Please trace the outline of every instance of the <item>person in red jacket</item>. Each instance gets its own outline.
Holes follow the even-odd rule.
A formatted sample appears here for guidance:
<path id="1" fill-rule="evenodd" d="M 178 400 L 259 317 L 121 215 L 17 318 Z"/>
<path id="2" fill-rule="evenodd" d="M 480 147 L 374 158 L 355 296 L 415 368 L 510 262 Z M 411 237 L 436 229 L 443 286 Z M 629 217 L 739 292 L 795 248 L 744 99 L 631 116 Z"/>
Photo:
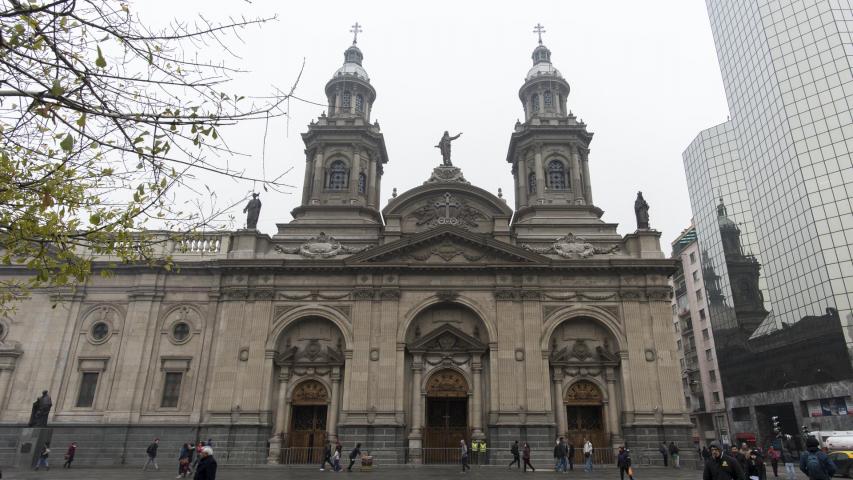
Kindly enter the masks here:
<path id="1" fill-rule="evenodd" d="M 64 457 L 65 461 L 62 468 L 71 468 L 71 465 L 74 459 L 77 447 L 77 442 L 72 442 L 69 446 L 66 453 Z"/>

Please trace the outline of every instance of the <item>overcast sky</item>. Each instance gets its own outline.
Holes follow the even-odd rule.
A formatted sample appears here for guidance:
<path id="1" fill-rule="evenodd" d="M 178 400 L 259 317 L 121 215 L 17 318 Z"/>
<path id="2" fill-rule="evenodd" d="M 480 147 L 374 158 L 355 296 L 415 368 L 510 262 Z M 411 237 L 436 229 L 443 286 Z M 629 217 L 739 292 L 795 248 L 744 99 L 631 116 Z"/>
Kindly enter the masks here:
<path id="1" fill-rule="evenodd" d="M 537 43 L 532 27 L 539 21 L 545 26 L 544 43 L 552 50 L 552 61 L 572 86 L 567 105 L 595 134 L 591 147 L 590 165 L 594 203 L 605 211 L 604 221 L 618 223 L 621 235 L 635 231 L 633 200 L 640 189 L 650 205 L 651 226 L 663 232 L 664 252 L 670 253 L 669 243 L 690 223 L 691 215 L 681 154 L 699 131 L 727 120 L 728 112 L 704 0 L 516 1 L 418 1 L 392 2 L 232 0 L 143 0 L 131 5 L 150 24 L 163 24 L 173 18 L 192 20 L 200 14 L 209 19 L 278 15 L 278 20 L 241 32 L 241 38 L 229 41 L 241 58 L 222 57 L 217 48 L 201 53 L 247 70 L 231 87 L 236 94 L 265 95 L 275 87 L 289 91 L 304 58 L 307 64 L 295 94 L 321 103 L 325 102 L 324 85 L 343 61 L 343 52 L 353 41 L 349 29 L 356 20 L 364 27 L 358 43 L 364 54 L 364 65 L 378 94 L 372 116 L 381 123 L 390 159 L 383 178 L 382 207 L 395 186 L 399 193 L 422 184 L 442 158 L 434 147 L 444 130 L 466 134 L 453 144 L 453 160 L 470 182 L 494 193 L 501 187 L 510 206 L 514 206 L 512 176 L 505 156 L 516 119 L 524 117 L 517 93 L 531 64 L 531 54 Z M 305 160 L 300 134 L 325 108 L 291 100 L 290 118 L 271 121 L 264 150 L 264 123 L 256 123 L 227 134 L 232 147 L 252 156 L 242 161 L 248 174 L 279 172 L 290 167 L 291 194 L 263 193 L 259 230 L 270 235 L 277 233 L 276 224 L 290 221 L 290 211 L 299 204 Z M 253 185 L 220 178 L 209 180 L 223 205 L 240 199 L 250 191 Z M 234 210 L 239 223 L 243 223 L 242 205 Z"/>

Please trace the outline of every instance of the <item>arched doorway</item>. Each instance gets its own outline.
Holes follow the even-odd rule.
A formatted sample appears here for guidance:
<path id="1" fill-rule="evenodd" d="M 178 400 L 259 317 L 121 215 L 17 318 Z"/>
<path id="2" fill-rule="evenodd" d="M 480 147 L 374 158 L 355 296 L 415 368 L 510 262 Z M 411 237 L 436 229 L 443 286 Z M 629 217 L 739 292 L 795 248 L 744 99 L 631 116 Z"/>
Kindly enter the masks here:
<path id="1" fill-rule="evenodd" d="M 287 447 L 291 449 L 291 463 L 318 463 L 322 458 L 322 451 L 326 440 L 329 394 L 325 386 L 317 380 L 305 380 L 296 385 L 292 394 L 291 407 L 291 420 L 289 440 Z"/>
<path id="2" fill-rule="evenodd" d="M 604 398 L 602 391 L 593 382 L 582 380 L 570 385 L 564 396 L 564 406 L 566 410 L 567 430 L 568 439 L 576 446 L 583 445 L 585 439 L 589 439 L 596 448 L 605 448 L 609 443 L 605 421 Z"/>
<path id="3" fill-rule="evenodd" d="M 468 420 L 468 404 L 469 388 L 467 382 L 461 373 L 451 369 L 444 369 L 433 374 L 429 379 L 426 386 L 426 415 L 424 433 L 425 463 L 441 463 L 458 460 L 459 447 L 459 441 L 464 439 L 466 443 L 470 441 L 470 430 Z"/>

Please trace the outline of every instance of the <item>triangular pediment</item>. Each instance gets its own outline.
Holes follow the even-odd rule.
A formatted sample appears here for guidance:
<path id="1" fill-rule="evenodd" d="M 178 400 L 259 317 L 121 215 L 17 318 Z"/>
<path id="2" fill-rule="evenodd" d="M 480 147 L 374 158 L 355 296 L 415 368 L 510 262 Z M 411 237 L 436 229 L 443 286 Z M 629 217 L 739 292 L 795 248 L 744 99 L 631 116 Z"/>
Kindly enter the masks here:
<path id="1" fill-rule="evenodd" d="M 380 264 L 384 263 L 397 264 L 471 265 L 514 264 L 526 265 L 551 263 L 551 259 L 545 256 L 495 239 L 490 236 L 466 231 L 452 226 L 443 226 L 429 231 L 406 237 L 388 244 L 373 248 L 352 256 L 345 260 L 346 264 Z"/>
<path id="2" fill-rule="evenodd" d="M 414 343 L 408 346 L 408 349 L 413 352 L 443 352 L 447 353 L 458 352 L 484 352 L 488 346 L 478 339 L 449 324 L 444 324 L 420 338 L 416 339 Z"/>

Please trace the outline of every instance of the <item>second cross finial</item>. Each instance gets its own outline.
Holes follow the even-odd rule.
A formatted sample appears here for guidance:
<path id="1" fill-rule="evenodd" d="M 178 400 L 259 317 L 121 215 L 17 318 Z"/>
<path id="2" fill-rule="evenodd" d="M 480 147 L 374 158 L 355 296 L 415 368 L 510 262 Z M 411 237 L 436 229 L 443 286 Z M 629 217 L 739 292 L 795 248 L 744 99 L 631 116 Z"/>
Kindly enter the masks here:
<path id="1" fill-rule="evenodd" d="M 546 33 L 544 26 L 543 26 L 539 23 L 537 23 L 537 24 L 534 28 L 533 32 L 538 34 L 538 42 L 541 46 L 542 42 L 542 33 Z"/>
<path id="2" fill-rule="evenodd" d="M 353 41 L 353 45 L 357 44 L 357 38 L 358 34 L 362 32 L 362 26 L 357 22 L 355 22 L 355 23 L 351 28 L 350 32 L 354 34 Z M 541 44 L 541 40 L 540 38 L 540 42 Z"/>

